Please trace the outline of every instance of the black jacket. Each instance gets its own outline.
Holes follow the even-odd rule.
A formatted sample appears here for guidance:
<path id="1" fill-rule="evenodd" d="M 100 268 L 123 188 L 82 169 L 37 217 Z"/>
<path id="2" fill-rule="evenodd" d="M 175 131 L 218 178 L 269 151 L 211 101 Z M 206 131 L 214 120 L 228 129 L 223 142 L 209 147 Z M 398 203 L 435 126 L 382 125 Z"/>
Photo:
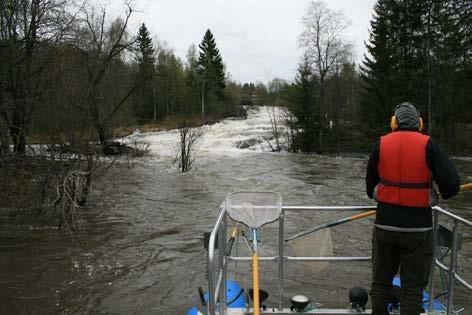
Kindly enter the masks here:
<path id="1" fill-rule="evenodd" d="M 434 138 L 430 138 L 427 144 L 426 151 L 426 160 L 428 166 L 432 173 L 432 178 L 438 185 L 442 199 L 450 198 L 458 193 L 460 185 L 460 179 L 453 165 L 449 159 L 447 154 Z M 424 208 L 409 207 L 387 204 L 379 202 L 377 209 L 376 219 L 375 223 L 381 225 L 403 228 L 424 228 L 432 226 L 432 213 L 430 207 Z M 373 199 L 375 186 L 379 183 L 379 179 L 378 166 L 380 150 L 380 139 L 374 144 L 367 167 L 366 180 L 366 191 L 369 198 Z"/>

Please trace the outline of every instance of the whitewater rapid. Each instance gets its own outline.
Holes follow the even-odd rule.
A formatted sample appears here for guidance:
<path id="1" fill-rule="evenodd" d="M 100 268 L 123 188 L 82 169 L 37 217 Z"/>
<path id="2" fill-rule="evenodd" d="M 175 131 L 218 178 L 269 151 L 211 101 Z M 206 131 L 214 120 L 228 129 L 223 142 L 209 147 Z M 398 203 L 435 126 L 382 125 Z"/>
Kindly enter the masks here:
<path id="1" fill-rule="evenodd" d="M 232 156 L 260 152 L 270 152 L 275 145 L 273 137 L 273 129 L 271 123 L 272 108 L 265 106 L 254 106 L 247 108 L 247 119 L 235 118 L 228 118 L 214 124 L 204 126 L 206 131 L 197 141 L 195 145 L 195 154 L 199 156 L 214 155 Z M 149 154 L 162 157 L 173 157 L 180 141 L 179 129 L 165 131 L 144 133 L 137 131 L 122 140 L 126 143 L 140 143 L 148 146 Z M 281 129 L 284 130 L 283 120 L 284 110 L 277 107 L 274 110 L 275 116 Z M 285 144 L 285 139 L 281 136 L 279 141 L 283 147 Z M 242 148 L 238 148 L 238 143 L 249 142 Z"/>

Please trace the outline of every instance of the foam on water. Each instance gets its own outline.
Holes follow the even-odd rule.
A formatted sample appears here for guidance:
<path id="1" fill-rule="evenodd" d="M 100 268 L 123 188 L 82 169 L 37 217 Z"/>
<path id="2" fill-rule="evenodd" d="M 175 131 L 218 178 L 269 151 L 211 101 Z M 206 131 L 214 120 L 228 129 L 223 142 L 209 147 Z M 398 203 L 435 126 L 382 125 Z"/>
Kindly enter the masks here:
<path id="1" fill-rule="evenodd" d="M 270 116 L 270 108 L 264 106 L 247 108 L 247 119 L 228 118 L 207 127 L 208 129 L 202 137 L 197 142 L 195 146 L 196 154 L 200 156 L 209 155 L 237 155 L 258 152 L 270 152 L 271 148 L 267 141 L 269 140 L 274 146 L 273 135 Z M 128 143 L 137 141 L 142 142 L 149 143 L 149 149 L 151 154 L 166 157 L 170 157 L 175 155 L 176 147 L 180 141 L 179 136 L 179 132 L 177 129 L 159 132 L 142 133 L 136 132 L 123 140 Z M 255 144 L 244 149 L 237 148 L 237 143 L 246 140 L 254 140 Z M 280 108 L 275 108 L 275 114 L 280 124 L 283 119 L 283 110 Z M 284 146 L 284 139 L 280 138 L 280 142 Z"/>

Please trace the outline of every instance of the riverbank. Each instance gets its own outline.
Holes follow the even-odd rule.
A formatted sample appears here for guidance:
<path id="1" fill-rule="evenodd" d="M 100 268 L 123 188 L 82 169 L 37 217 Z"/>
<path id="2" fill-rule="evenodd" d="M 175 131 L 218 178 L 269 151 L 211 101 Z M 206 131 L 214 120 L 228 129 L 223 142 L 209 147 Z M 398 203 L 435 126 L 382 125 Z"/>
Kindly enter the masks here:
<path id="1" fill-rule="evenodd" d="M 0 212 L 12 214 L 29 213 L 33 215 L 41 214 L 42 210 L 51 208 L 53 202 L 57 195 L 56 191 L 62 178 L 75 167 L 85 168 L 77 165 L 86 163 L 73 157 L 69 159 L 66 154 L 76 154 L 78 149 L 67 143 L 63 144 L 59 142 L 60 136 L 55 137 L 55 145 L 45 145 L 48 139 L 33 134 L 29 140 L 35 151 L 31 155 L 21 156 L 6 155 L 0 156 L 0 190 L 5 197 L 0 199 Z M 113 133 L 113 139 L 119 140 L 138 133 L 140 134 L 166 132 L 176 130 L 182 123 L 182 119 L 178 117 L 172 117 L 155 124 L 147 124 L 114 128 Z M 101 148 L 98 146 L 94 149 L 97 154 L 114 155 L 125 155 L 125 159 L 129 165 L 129 160 L 145 154 L 146 146 L 140 146 L 135 143 L 110 142 Z M 203 119 L 196 117 L 191 118 L 190 124 L 196 127 L 206 125 L 213 125 L 221 122 L 223 118 L 214 116 L 210 116 Z M 232 112 L 227 114 L 238 119 L 247 119 L 247 106 L 237 108 Z M 170 144 L 171 149 L 180 141 L 176 138 L 174 144 Z"/>

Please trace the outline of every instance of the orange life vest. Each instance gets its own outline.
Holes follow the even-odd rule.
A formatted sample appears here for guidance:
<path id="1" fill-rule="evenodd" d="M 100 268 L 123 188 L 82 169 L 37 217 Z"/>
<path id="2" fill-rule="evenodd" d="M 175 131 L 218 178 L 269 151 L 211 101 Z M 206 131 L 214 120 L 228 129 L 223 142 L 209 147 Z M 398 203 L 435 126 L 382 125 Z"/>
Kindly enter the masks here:
<path id="1" fill-rule="evenodd" d="M 377 186 L 377 201 L 394 205 L 413 207 L 429 207 L 431 204 L 430 190 L 432 182 L 431 172 L 426 161 L 426 149 L 429 137 L 418 132 L 412 131 L 396 131 L 380 138 L 380 151 L 378 169 L 380 180 Z"/>

